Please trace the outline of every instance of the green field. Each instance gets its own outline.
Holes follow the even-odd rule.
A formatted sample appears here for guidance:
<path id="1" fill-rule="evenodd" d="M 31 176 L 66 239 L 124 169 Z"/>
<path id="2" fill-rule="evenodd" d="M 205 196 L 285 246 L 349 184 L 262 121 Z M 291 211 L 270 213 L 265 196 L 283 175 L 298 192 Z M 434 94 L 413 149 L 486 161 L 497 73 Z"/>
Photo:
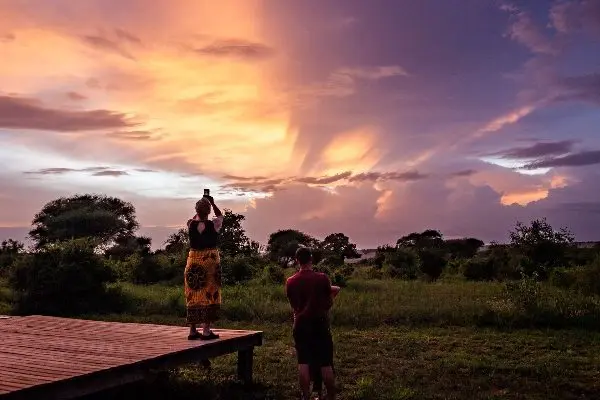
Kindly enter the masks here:
<path id="1" fill-rule="evenodd" d="M 532 299 L 508 294 L 501 283 L 469 283 L 457 280 L 443 280 L 436 283 L 410 282 L 391 280 L 351 280 L 336 300 L 332 314 L 335 345 L 335 360 L 341 399 L 600 399 L 600 335 L 598 331 L 600 300 L 595 297 L 581 297 L 572 292 L 541 285 Z M 235 377 L 235 355 L 214 359 L 212 371 L 193 365 L 161 375 L 153 381 L 123 388 L 109 395 L 117 398 L 230 399 L 297 399 L 295 364 L 290 327 L 290 311 L 281 286 L 251 282 L 224 288 L 224 319 L 218 325 L 224 327 L 265 331 L 265 344 L 256 350 L 254 388 L 243 388 Z M 143 286 L 120 283 L 127 300 L 127 311 L 119 314 L 83 316 L 87 318 L 121 321 L 138 321 L 168 324 L 184 324 L 184 311 L 181 287 L 161 285 Z M 0 309 L 8 310 L 10 294 L 6 288 L 0 291 Z M 107 393 L 95 398 L 107 398 Z"/>

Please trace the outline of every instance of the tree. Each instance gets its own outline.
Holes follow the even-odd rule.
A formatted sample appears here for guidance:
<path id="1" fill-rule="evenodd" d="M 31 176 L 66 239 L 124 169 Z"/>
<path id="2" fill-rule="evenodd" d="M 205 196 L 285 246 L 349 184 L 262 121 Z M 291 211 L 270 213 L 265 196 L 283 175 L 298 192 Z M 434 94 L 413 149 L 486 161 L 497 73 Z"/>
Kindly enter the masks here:
<path id="1" fill-rule="evenodd" d="M 38 250 L 48 244 L 55 244 L 67 240 L 83 238 L 91 238 L 98 242 L 100 246 L 106 247 L 113 243 L 120 236 L 133 236 L 139 225 L 136 219 L 134 205 L 117 198 L 100 195 L 84 194 L 86 195 L 77 195 L 67 198 L 60 198 L 47 203 L 40 212 L 36 214 L 32 223 L 33 227 L 29 234 Z"/>
<path id="2" fill-rule="evenodd" d="M 223 254 L 231 256 L 256 254 L 258 250 L 256 242 L 251 242 L 247 236 L 242 224 L 245 219 L 245 215 L 234 213 L 230 210 L 226 209 L 223 215 L 223 224 L 219 236 L 219 247 Z"/>
<path id="3" fill-rule="evenodd" d="M 8 267 L 12 265 L 23 251 L 24 247 L 24 244 L 18 241 L 11 239 L 2 241 L 0 245 L 0 276 L 6 273 Z"/>
<path id="4" fill-rule="evenodd" d="M 150 237 L 140 236 L 120 236 L 115 239 L 114 245 L 105 251 L 105 255 L 117 259 L 122 260 L 131 255 L 137 254 L 143 257 L 151 255 L 151 245 L 152 241 Z"/>
<path id="5" fill-rule="evenodd" d="M 189 248 L 189 239 L 188 232 L 186 228 L 180 228 L 177 232 L 173 233 L 169 236 L 165 242 L 165 251 L 168 253 L 179 253 L 184 251 Z"/>
<path id="6" fill-rule="evenodd" d="M 521 253 L 526 259 L 521 266 L 525 275 L 530 276 L 537 274 L 539 278 L 546 279 L 551 269 L 565 265 L 567 260 L 567 252 L 574 242 L 574 235 L 566 228 L 562 228 L 558 231 L 555 231 L 545 218 L 533 220 L 528 226 L 518 221 L 514 230 L 510 232 L 510 237 L 511 247 Z"/>
<path id="7" fill-rule="evenodd" d="M 299 246 L 304 246 L 318 249 L 320 241 L 302 232 L 296 230 L 288 229 L 286 230 L 279 230 L 271 234 L 268 241 L 267 250 L 271 259 L 285 266 L 294 259 L 295 253 Z"/>
<path id="8" fill-rule="evenodd" d="M 360 254 L 356 251 L 356 244 L 350 243 L 350 238 L 342 233 L 335 233 L 327 236 L 321 243 L 321 249 L 323 250 L 325 257 L 335 261 L 334 264 L 343 264 L 346 258 L 360 258 Z"/>
<path id="9" fill-rule="evenodd" d="M 474 238 L 465 238 L 461 239 L 453 239 L 445 241 L 445 247 L 451 258 L 471 258 L 475 256 L 479 250 L 484 244 L 484 242 L 478 239 Z"/>
<path id="10" fill-rule="evenodd" d="M 419 250 L 429 248 L 438 248 L 442 247 L 444 243 L 443 236 L 440 232 L 436 230 L 429 229 L 419 233 L 412 233 L 408 235 L 402 237 L 396 242 L 397 247 L 403 247 L 414 248 Z"/>

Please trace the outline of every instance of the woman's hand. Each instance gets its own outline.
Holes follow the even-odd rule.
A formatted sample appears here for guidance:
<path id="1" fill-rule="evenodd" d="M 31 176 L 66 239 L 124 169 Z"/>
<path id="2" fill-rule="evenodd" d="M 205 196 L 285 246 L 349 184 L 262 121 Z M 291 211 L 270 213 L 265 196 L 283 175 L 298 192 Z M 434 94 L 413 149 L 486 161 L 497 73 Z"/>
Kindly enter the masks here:
<path id="1" fill-rule="evenodd" d="M 214 205 L 214 198 L 212 196 L 208 195 L 206 195 L 205 198 L 207 198 L 211 204 L 212 205 Z"/>

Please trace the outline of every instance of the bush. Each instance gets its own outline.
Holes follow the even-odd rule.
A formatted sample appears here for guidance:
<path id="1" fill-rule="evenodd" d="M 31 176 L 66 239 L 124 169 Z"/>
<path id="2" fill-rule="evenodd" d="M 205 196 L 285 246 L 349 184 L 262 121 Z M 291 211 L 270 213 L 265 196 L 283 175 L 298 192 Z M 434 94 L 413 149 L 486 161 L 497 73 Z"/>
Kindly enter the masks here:
<path id="1" fill-rule="evenodd" d="M 355 268 L 353 275 L 354 278 L 365 279 L 371 280 L 372 279 L 382 279 L 383 275 L 382 270 L 376 266 L 369 266 L 367 267 Z"/>
<path id="2" fill-rule="evenodd" d="M 285 274 L 284 269 L 277 265 L 270 264 L 263 268 L 263 273 L 261 279 L 264 283 L 279 284 L 283 284 L 285 281 Z"/>
<path id="3" fill-rule="evenodd" d="M 100 257 L 93 250 L 95 244 L 85 239 L 77 239 L 42 249 L 37 252 L 25 256 L 16 262 L 11 272 L 9 282 L 15 294 L 16 311 L 22 314 L 37 313 L 51 315 L 63 315 L 105 311 L 114 303 L 110 297 L 118 294 L 107 291 L 105 284 L 113 280 L 113 274 Z"/>
<path id="4" fill-rule="evenodd" d="M 504 292 L 506 299 L 510 301 L 515 307 L 529 313 L 534 313 L 538 308 L 541 292 L 541 285 L 537 276 L 530 277 L 524 276 L 521 280 L 514 282 L 510 282 L 505 284 Z"/>
<path id="5" fill-rule="evenodd" d="M 549 280 L 552 285 L 560 288 L 567 289 L 573 287 L 576 283 L 578 279 L 578 269 L 572 268 L 557 268 L 551 272 Z"/>
<path id="6" fill-rule="evenodd" d="M 385 260 L 384 275 L 394 278 L 398 278 L 408 280 L 412 280 L 417 278 L 419 271 L 419 257 L 415 252 L 409 249 L 400 248 L 393 252 L 389 252 L 385 253 Z"/>
<path id="7" fill-rule="evenodd" d="M 230 285 L 250 280 L 254 277 L 260 266 L 263 262 L 261 258 L 256 256 L 248 256 L 238 255 L 233 257 L 227 256 L 222 256 L 221 258 L 222 280 L 224 285 Z"/>
<path id="8" fill-rule="evenodd" d="M 463 262 L 461 266 L 463 275 L 467 280 L 476 281 L 489 281 L 493 280 L 496 276 L 496 270 L 494 260 L 490 258 L 486 257 L 475 257 L 464 262 Z"/>
<path id="9" fill-rule="evenodd" d="M 600 254 L 590 263 L 586 266 L 578 269 L 577 280 L 576 285 L 584 294 L 591 295 L 600 295 Z"/>
<path id="10" fill-rule="evenodd" d="M 421 250 L 419 253 L 420 264 L 420 268 L 421 272 L 427 276 L 430 280 L 434 281 L 438 279 L 441 275 L 444 268 L 447 262 L 441 253 L 435 250 Z"/>

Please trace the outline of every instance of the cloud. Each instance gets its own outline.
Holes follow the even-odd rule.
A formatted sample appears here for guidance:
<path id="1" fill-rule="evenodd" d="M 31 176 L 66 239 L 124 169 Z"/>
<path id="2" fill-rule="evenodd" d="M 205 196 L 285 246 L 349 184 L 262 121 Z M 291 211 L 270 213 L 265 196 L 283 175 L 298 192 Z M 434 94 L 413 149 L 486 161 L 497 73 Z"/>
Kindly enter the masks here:
<path id="1" fill-rule="evenodd" d="M 77 172 L 100 172 L 110 169 L 107 167 L 90 167 L 79 169 L 59 167 L 54 167 L 52 168 L 46 168 L 33 171 L 26 171 L 25 174 L 42 175 L 57 175 L 70 173 Z"/>
<path id="2" fill-rule="evenodd" d="M 121 46 L 119 42 L 111 40 L 107 38 L 102 36 L 92 35 L 82 37 L 82 40 L 88 45 L 98 50 L 104 51 L 116 54 L 131 60 L 135 60 L 135 58 L 125 49 Z"/>
<path id="3" fill-rule="evenodd" d="M 217 57 L 238 58 L 246 60 L 257 61 L 269 58 L 275 55 L 275 50 L 265 44 L 238 39 L 229 39 L 227 40 L 220 40 L 199 48 L 194 49 L 195 52 L 202 55 Z"/>
<path id="4" fill-rule="evenodd" d="M 550 11 L 550 18 L 552 26 L 559 32 L 564 34 L 568 34 L 582 31 L 594 35 L 600 36 L 600 3 L 596 0 L 576 0 L 574 1 L 564 1 L 556 2 L 552 7 Z"/>
<path id="5" fill-rule="evenodd" d="M 21 129 L 44 130 L 64 132 L 69 132 L 128 127 L 134 124 L 122 114 L 106 110 L 74 111 L 46 108 L 40 102 L 33 99 L 0 95 L 0 128 L 11 129 Z"/>
<path id="6" fill-rule="evenodd" d="M 533 52 L 537 54 L 558 55 L 560 51 L 553 40 L 543 28 L 535 21 L 529 13 L 519 10 L 514 6 L 509 6 L 505 4 L 501 9 L 510 13 L 513 21 L 509 28 L 507 35 L 512 39 L 520 43 L 525 46 Z"/>
<path id="7" fill-rule="evenodd" d="M 307 85 L 297 90 L 295 94 L 298 98 L 298 101 L 302 102 L 304 98 L 333 97 L 345 97 L 353 95 L 356 91 L 356 86 L 359 80 L 375 81 L 382 79 L 403 76 L 410 76 L 406 70 L 400 66 L 396 65 L 388 65 L 386 66 L 360 67 L 344 67 L 334 70 L 327 78 L 324 82 L 319 82 Z"/>
<path id="8" fill-rule="evenodd" d="M 86 96 L 76 92 L 72 91 L 68 92 L 67 91 L 66 95 L 69 99 L 75 101 L 79 101 L 86 100 L 87 98 Z"/>
<path id="9" fill-rule="evenodd" d="M 93 173 L 92 176 L 102 177 L 105 176 L 117 177 L 122 176 L 129 175 L 128 172 L 120 170 L 103 170 L 105 171 L 101 171 Z"/>
<path id="10" fill-rule="evenodd" d="M 351 172 L 348 171 L 331 176 L 317 177 L 309 177 L 299 178 L 295 180 L 298 182 L 310 184 L 317 184 L 326 185 L 334 183 L 348 178 L 351 176 Z"/>
<path id="11" fill-rule="evenodd" d="M 583 75 L 558 78 L 554 83 L 555 92 L 552 98 L 553 102 L 570 101 L 581 101 L 600 105 L 600 73 L 593 73 Z"/>
<path id="12" fill-rule="evenodd" d="M 126 141 L 143 141 L 156 140 L 157 138 L 153 132 L 145 131 L 113 131 L 115 132 L 106 133 L 107 137 L 114 139 Z"/>
<path id="13" fill-rule="evenodd" d="M 122 29 L 117 28 L 119 29 L 115 29 L 115 33 L 118 38 L 124 41 L 126 41 L 136 45 L 141 45 L 142 43 L 141 39 L 138 37 Z"/>
<path id="14" fill-rule="evenodd" d="M 565 156 L 534 161 L 526 165 L 524 168 L 530 170 L 554 167 L 569 167 L 586 166 L 600 164 L 600 150 L 595 150 L 591 151 L 584 151 L 577 153 L 570 154 Z"/>
<path id="15" fill-rule="evenodd" d="M 574 140 L 562 140 L 564 141 L 546 142 L 539 142 L 527 147 L 517 147 L 504 150 L 492 154 L 490 155 L 499 156 L 505 159 L 535 159 L 547 156 L 562 155 L 569 153 L 572 149 L 575 142 Z"/>
<path id="16" fill-rule="evenodd" d="M 363 182 L 368 181 L 372 182 L 381 181 L 392 181 L 407 182 L 420 180 L 425 179 L 429 177 L 429 175 L 421 173 L 417 171 L 409 171 L 405 172 L 369 172 L 357 174 L 350 177 L 349 182 Z"/>
<path id="17" fill-rule="evenodd" d="M 13 41 L 17 38 L 16 37 L 14 34 L 10 33 L 6 33 L 4 34 L 0 34 L 0 43 L 8 43 Z"/>
<path id="18" fill-rule="evenodd" d="M 461 170 L 456 172 L 450 173 L 449 176 L 454 177 L 468 177 L 473 175 L 477 173 L 477 171 L 473 169 L 464 169 L 466 170 Z"/>

